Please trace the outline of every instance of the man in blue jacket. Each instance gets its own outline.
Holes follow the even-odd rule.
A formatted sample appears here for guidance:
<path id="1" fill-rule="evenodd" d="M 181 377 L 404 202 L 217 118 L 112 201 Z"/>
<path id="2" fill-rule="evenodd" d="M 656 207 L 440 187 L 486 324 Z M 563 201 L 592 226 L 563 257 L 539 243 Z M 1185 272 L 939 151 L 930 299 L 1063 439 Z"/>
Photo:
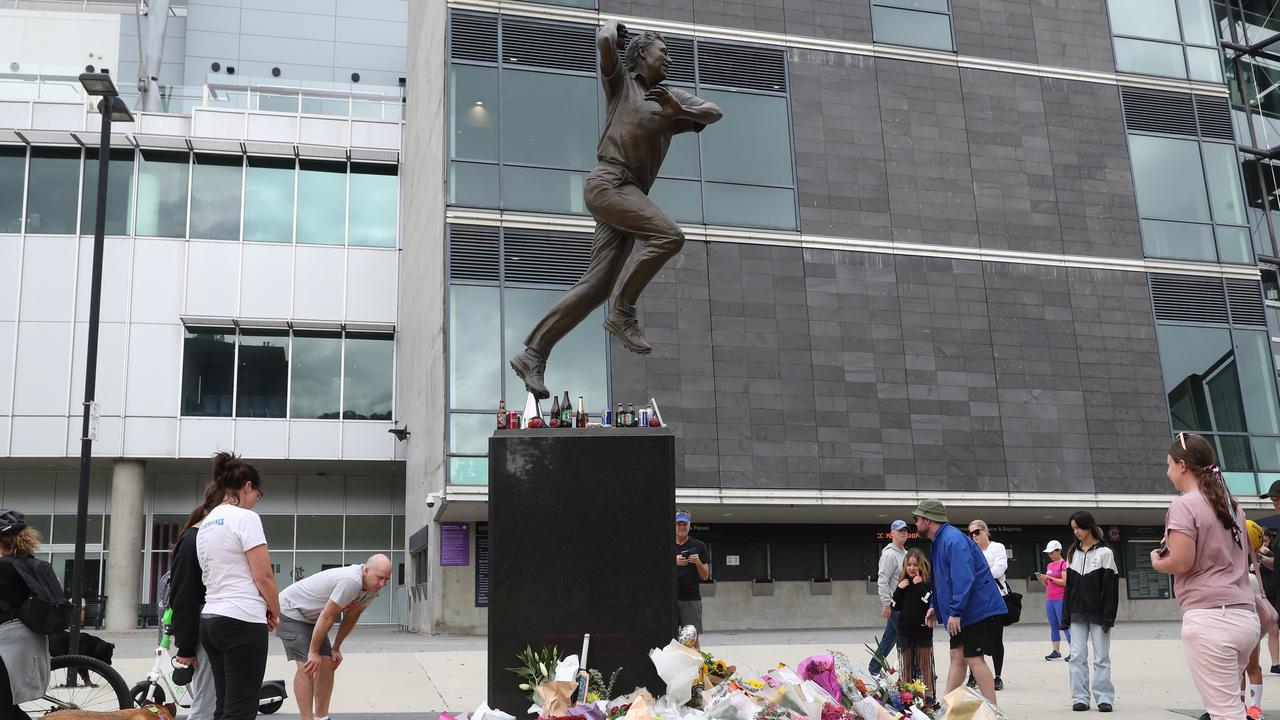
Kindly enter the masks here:
<path id="1" fill-rule="evenodd" d="M 976 543 L 954 526 L 948 524 L 946 508 L 940 500 L 923 499 L 912 513 L 919 534 L 932 542 L 930 553 L 933 570 L 933 595 L 925 623 L 932 627 L 941 621 L 950 633 L 950 664 L 945 694 L 955 690 L 964 680 L 967 668 L 975 679 L 982 694 L 994 704 L 996 700 L 993 673 L 983 658 L 998 640 L 1001 618 L 1008 610 L 992 576 L 986 559 Z"/>

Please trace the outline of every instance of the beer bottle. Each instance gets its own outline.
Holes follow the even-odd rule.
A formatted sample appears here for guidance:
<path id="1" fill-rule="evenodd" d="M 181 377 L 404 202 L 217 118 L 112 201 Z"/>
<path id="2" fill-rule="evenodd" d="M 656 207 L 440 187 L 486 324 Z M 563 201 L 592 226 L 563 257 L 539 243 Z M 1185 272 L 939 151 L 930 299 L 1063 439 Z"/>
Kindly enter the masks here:
<path id="1" fill-rule="evenodd" d="M 552 428 L 558 428 L 560 425 L 560 409 L 559 398 L 552 396 L 553 403 L 550 412 L 550 416 L 548 426 Z"/>
<path id="2" fill-rule="evenodd" d="M 615 413 L 614 412 L 613 423 L 614 427 L 619 428 L 626 427 L 624 405 L 620 402 L 618 402 Z"/>
<path id="3" fill-rule="evenodd" d="M 628 403 L 627 408 L 627 427 L 638 427 L 638 420 L 634 406 L 632 403 Z"/>
<path id="4" fill-rule="evenodd" d="M 586 428 L 588 421 L 588 417 L 585 408 L 583 395 L 578 397 L 576 424 L 576 427 L 581 428 Z"/>
<path id="5" fill-rule="evenodd" d="M 567 389 L 563 393 L 563 400 L 561 404 L 561 421 L 560 426 L 563 428 L 573 428 L 575 424 L 573 414 L 573 409 Z"/>
<path id="6" fill-rule="evenodd" d="M 496 428 L 498 430 L 504 430 L 508 429 L 509 422 L 504 400 L 500 400 L 497 417 Z"/>

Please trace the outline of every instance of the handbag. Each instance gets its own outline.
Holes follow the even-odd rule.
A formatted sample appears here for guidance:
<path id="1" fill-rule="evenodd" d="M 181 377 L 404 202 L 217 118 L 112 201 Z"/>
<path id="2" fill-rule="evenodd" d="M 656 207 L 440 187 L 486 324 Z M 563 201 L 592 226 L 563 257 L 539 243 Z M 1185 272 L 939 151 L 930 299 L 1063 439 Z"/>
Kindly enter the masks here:
<path id="1" fill-rule="evenodd" d="M 1263 593 L 1254 593 L 1254 603 L 1261 629 L 1260 637 L 1264 637 L 1275 627 L 1280 623 L 1280 617 L 1268 598 Z M 1260 571 L 1260 564 L 1254 551 L 1250 547 L 1250 557 L 1253 563 L 1255 577 L 1258 581 L 1260 590 L 1264 587 Z"/>
<path id="2" fill-rule="evenodd" d="M 1007 584 L 1002 583 L 998 583 L 1006 592 L 1003 598 L 1007 607 L 1007 611 L 1002 620 L 1004 626 L 1010 626 L 1019 622 L 1021 616 L 1023 595 L 1008 588 Z"/>

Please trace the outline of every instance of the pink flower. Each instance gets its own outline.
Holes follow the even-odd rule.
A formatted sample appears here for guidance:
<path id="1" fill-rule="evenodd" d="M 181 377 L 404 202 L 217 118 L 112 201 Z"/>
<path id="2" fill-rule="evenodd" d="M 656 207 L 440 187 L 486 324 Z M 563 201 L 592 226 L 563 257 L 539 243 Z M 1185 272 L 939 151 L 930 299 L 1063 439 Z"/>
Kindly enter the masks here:
<path id="1" fill-rule="evenodd" d="M 905 704 L 910 704 L 914 698 L 911 692 L 905 691 L 900 692 L 900 700 Z"/>

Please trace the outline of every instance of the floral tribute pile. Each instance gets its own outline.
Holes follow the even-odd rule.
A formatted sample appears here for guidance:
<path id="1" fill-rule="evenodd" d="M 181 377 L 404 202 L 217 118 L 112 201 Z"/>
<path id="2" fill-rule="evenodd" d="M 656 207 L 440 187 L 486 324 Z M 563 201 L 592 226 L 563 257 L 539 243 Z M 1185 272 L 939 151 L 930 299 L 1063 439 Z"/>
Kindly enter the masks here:
<path id="1" fill-rule="evenodd" d="M 511 668 L 533 703 L 527 712 L 545 720 L 944 720 L 1006 717 L 963 686 L 945 700 L 953 709 L 949 717 L 919 680 L 907 681 L 881 657 L 882 672 L 873 676 L 863 668 L 856 669 L 845 655 L 835 651 L 806 658 L 793 668 L 783 663 L 762 674 L 751 673 L 697 648 L 697 635 L 688 628 L 664 648 L 651 650 L 650 659 L 669 692 L 657 699 L 643 687 L 614 695 L 615 671 L 607 684 L 601 672 L 579 667 L 576 655 L 561 659 L 555 648 L 521 655 L 522 667 Z M 515 720 L 514 716 L 482 705 L 467 720 Z M 966 703 L 965 712 L 957 712 L 960 699 Z M 442 715 L 441 720 L 456 719 Z"/>

